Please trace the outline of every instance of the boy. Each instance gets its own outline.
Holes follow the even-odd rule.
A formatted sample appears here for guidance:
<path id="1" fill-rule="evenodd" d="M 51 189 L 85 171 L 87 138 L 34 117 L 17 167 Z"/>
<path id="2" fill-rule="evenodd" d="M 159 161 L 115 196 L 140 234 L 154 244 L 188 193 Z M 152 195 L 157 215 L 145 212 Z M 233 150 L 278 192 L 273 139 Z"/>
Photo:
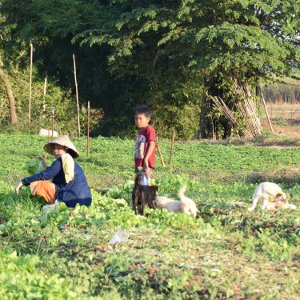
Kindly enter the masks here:
<path id="1" fill-rule="evenodd" d="M 42 163 L 46 169 L 39 173 L 21 180 L 16 187 L 17 194 L 22 187 L 30 185 L 30 188 L 33 195 L 41 196 L 47 201 L 49 205 L 44 207 L 46 210 L 54 208 L 58 206 L 59 202 L 64 202 L 69 207 L 74 207 L 78 203 L 81 205 L 90 206 L 92 199 L 91 193 L 84 173 L 81 167 L 73 160 L 80 155 L 74 145 L 66 135 L 64 135 L 50 142 L 44 146 L 45 151 L 55 156 L 56 159 L 49 168 L 46 165 L 44 159 L 41 159 Z"/>
<path id="2" fill-rule="evenodd" d="M 151 117 L 151 113 L 150 108 L 146 105 L 141 105 L 136 107 L 135 112 L 135 123 L 138 129 L 139 129 L 139 133 L 136 139 L 135 148 L 135 169 L 136 173 L 142 171 L 142 185 L 150 185 L 150 180 L 152 173 L 152 171 L 155 167 L 155 156 L 156 140 L 156 136 L 154 128 L 149 124 Z"/>

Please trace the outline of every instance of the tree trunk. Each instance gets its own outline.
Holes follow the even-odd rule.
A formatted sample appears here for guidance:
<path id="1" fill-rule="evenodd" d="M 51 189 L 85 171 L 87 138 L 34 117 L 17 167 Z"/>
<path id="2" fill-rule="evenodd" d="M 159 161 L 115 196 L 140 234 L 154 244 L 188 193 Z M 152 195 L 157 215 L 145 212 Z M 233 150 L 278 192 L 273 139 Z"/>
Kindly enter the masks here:
<path id="1" fill-rule="evenodd" d="M 209 139 L 213 138 L 214 131 L 213 128 L 213 124 L 211 116 L 209 115 L 211 112 L 212 107 L 211 102 L 211 101 L 203 92 L 202 98 L 201 109 L 200 122 L 199 127 L 200 125 L 200 137 L 204 139 Z"/>
<path id="2" fill-rule="evenodd" d="M 0 78 L 3 82 L 4 83 L 7 94 L 9 101 L 10 110 L 11 124 L 16 124 L 17 122 L 17 116 L 16 112 L 15 101 L 13 93 L 12 88 L 8 79 L 3 69 L 3 63 L 1 57 L 0 58 Z"/>

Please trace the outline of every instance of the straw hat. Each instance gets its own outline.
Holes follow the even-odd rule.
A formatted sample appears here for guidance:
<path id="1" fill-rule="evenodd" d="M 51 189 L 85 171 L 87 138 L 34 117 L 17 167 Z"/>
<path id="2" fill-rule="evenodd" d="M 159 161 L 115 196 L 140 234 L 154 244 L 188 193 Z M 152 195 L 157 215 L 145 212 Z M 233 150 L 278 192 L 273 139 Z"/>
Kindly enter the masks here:
<path id="1" fill-rule="evenodd" d="M 44 146 L 44 150 L 49 153 L 52 154 L 53 154 L 54 144 L 57 144 L 63 146 L 67 148 L 67 153 L 69 153 L 73 158 L 77 158 L 79 156 L 79 152 L 78 151 L 67 135 L 64 135 L 60 137 L 51 141 Z"/>

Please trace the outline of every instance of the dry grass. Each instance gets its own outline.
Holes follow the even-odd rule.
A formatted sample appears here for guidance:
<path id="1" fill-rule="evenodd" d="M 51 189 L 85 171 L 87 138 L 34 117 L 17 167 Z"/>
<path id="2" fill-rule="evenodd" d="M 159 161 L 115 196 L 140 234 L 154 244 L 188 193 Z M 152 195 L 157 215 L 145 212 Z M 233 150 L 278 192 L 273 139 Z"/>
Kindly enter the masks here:
<path id="1" fill-rule="evenodd" d="M 267 107 L 271 120 L 274 131 L 278 138 L 283 140 L 290 139 L 292 145 L 296 145 L 296 146 L 300 144 L 300 103 L 290 103 L 279 102 L 275 103 L 268 103 Z M 268 131 L 270 130 L 268 125 L 267 120 L 263 113 L 261 118 L 263 127 Z"/>

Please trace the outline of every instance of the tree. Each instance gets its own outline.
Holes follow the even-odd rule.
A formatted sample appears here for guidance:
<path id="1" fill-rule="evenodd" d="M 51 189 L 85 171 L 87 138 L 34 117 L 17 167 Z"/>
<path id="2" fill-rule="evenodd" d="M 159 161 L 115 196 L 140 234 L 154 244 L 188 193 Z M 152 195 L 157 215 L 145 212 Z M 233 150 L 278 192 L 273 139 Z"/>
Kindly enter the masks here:
<path id="1" fill-rule="evenodd" d="M 17 122 L 17 116 L 16 112 L 15 101 L 11 85 L 10 84 L 9 80 L 3 69 L 3 63 L 1 57 L 0 58 L 0 78 L 3 82 L 6 90 L 9 101 L 10 112 L 11 124 L 16 124 Z"/>
<path id="2" fill-rule="evenodd" d="M 144 76 L 148 77 L 152 64 L 158 60 L 166 67 L 163 74 L 169 74 L 172 69 L 180 72 L 184 68 L 190 76 L 196 74 L 199 81 L 203 82 L 205 88 L 202 99 L 200 127 L 202 137 L 213 137 L 213 127 L 223 126 L 223 137 L 230 135 L 232 127 L 222 116 L 221 124 L 213 113 L 213 105 L 210 97 L 220 97 L 229 108 L 236 112 L 240 102 L 252 97 L 251 92 L 251 87 L 255 87 L 263 79 L 269 79 L 276 75 L 281 76 L 290 74 L 299 63 L 299 6 L 293 1 L 280 1 L 276 0 L 264 1 L 253 0 L 201 1 L 188 0 L 184 1 L 133 1 L 129 3 L 122 1 L 113 1 L 105 7 L 105 18 L 101 20 L 99 27 L 95 26 L 78 35 L 76 39 L 91 45 L 109 45 L 112 49 L 109 59 L 111 69 L 116 72 L 131 73 L 139 69 L 145 71 Z"/>
<path id="3" fill-rule="evenodd" d="M 77 54 L 79 74 L 78 79 L 82 95 L 87 99 L 96 99 L 94 103 L 102 107 L 110 127 L 113 123 L 117 133 L 120 128 L 129 128 L 133 105 L 144 101 L 160 112 L 172 107 L 184 108 L 186 104 L 201 105 L 201 110 L 199 130 L 202 137 L 207 138 L 215 136 L 226 138 L 234 132 L 243 136 L 245 128 L 251 130 L 251 115 L 255 112 L 255 94 L 254 89 L 261 81 L 279 76 L 289 75 L 299 64 L 299 6 L 292 1 L 270 0 L 266 1 L 252 0 L 198 1 L 194 0 L 174 1 L 166 0 L 160 1 L 150 0 L 136 1 L 113 0 L 73 1 L 69 0 L 55 1 L 39 0 L 34 1 L 24 0 L 2 0 L 8 24 L 15 24 L 14 31 L 19 40 L 27 42 L 31 39 L 38 45 L 37 61 L 40 60 L 40 68 L 47 68 L 48 74 L 59 78 L 62 85 L 69 86 L 72 81 L 71 57 L 73 52 Z M 216 102 L 223 104 L 220 107 L 231 112 L 231 119 L 218 109 Z M 171 119 L 172 111 L 165 119 L 168 124 L 177 123 L 177 118 Z M 247 109 L 250 100 L 253 109 Z"/>
<path id="4" fill-rule="evenodd" d="M 0 78 L 4 85 L 7 95 L 9 101 L 10 113 L 11 124 L 16 124 L 17 122 L 17 115 L 16 111 L 15 100 L 13 92 L 11 85 L 9 81 L 9 77 L 8 76 L 4 70 L 4 64 L 1 55 L 1 48 L 0 51 Z M 0 40 L 3 44 L 5 38 L 6 40 L 8 36 L 9 36 L 7 31 L 0 27 Z M 4 16 L 0 14 L 0 24 L 5 20 Z M 0 0 L 0 4 L 1 6 L 1 2 Z"/>

